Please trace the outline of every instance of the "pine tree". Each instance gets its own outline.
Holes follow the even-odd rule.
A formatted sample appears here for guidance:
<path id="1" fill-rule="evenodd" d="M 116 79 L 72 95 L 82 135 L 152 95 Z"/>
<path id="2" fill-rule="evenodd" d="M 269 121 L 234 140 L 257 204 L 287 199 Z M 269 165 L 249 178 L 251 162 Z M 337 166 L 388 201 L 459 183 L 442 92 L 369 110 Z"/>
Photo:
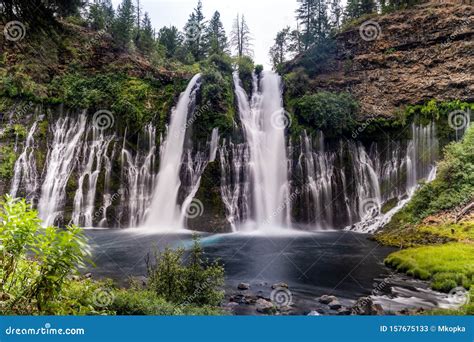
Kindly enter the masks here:
<path id="1" fill-rule="evenodd" d="M 316 42 L 324 40 L 329 35 L 330 27 L 327 11 L 327 6 L 325 0 L 300 0 L 300 6 L 296 12 L 298 21 L 301 25 L 303 29 L 302 41 L 303 41 L 304 50 L 307 50 L 310 46 Z"/>
<path id="2" fill-rule="evenodd" d="M 377 5 L 375 0 L 348 0 L 344 16 L 346 21 L 358 18 L 365 14 L 375 13 L 377 9 Z"/>
<path id="3" fill-rule="evenodd" d="M 90 5 L 89 12 L 87 17 L 89 24 L 93 29 L 98 30 L 108 30 L 111 26 L 114 19 L 114 10 L 112 5 L 111 0 L 95 0 L 93 4 Z"/>
<path id="4" fill-rule="evenodd" d="M 290 41 L 291 37 L 290 36 L 290 27 L 285 27 L 282 31 L 278 32 L 275 39 L 275 43 L 270 49 L 270 55 L 272 63 L 275 69 L 281 64 L 285 62 L 288 51 L 289 53 Z"/>
<path id="5" fill-rule="evenodd" d="M 158 40 L 159 44 L 165 48 L 166 52 L 166 57 L 169 58 L 175 57 L 178 50 L 182 45 L 183 41 L 183 37 L 179 31 L 174 25 L 170 27 L 162 27 L 158 33 Z"/>
<path id="6" fill-rule="evenodd" d="M 330 4 L 331 14 L 331 23 L 334 28 L 338 30 L 340 29 L 340 26 L 342 21 L 343 13 L 343 9 L 342 5 L 341 0 L 331 0 Z"/>
<path id="7" fill-rule="evenodd" d="M 220 19 L 220 14 L 217 10 L 209 22 L 206 30 L 205 37 L 204 37 L 208 55 L 217 54 L 221 54 L 227 52 L 228 48 L 228 43 L 226 34 L 222 23 Z"/>
<path id="8" fill-rule="evenodd" d="M 154 35 L 154 31 L 152 26 L 151 21 L 147 12 L 146 11 L 144 17 L 142 21 L 141 29 L 138 29 L 138 38 L 136 44 L 139 51 L 146 55 L 150 55 L 153 50 L 155 44 Z"/>
<path id="9" fill-rule="evenodd" d="M 127 49 L 131 41 L 135 22 L 134 8 L 132 0 L 123 0 L 118 8 L 117 15 L 113 23 L 112 32 L 113 37 L 118 47 L 123 49 Z"/>
<path id="10" fill-rule="evenodd" d="M 234 21 L 233 29 L 231 35 L 231 42 L 232 46 L 236 51 L 238 57 L 248 56 L 252 56 L 253 54 L 251 41 L 252 39 L 250 31 L 243 14 L 241 18 L 239 13 Z"/>
<path id="11" fill-rule="evenodd" d="M 298 54 L 304 51 L 303 40 L 303 35 L 300 29 L 300 27 L 298 23 L 297 24 L 297 28 L 291 31 L 290 34 L 290 41 L 289 50 L 294 53 Z"/>
<path id="12" fill-rule="evenodd" d="M 369 14 L 376 12 L 377 6 L 375 0 L 360 0 L 360 15 Z"/>
<path id="13" fill-rule="evenodd" d="M 188 49 L 194 57 L 195 60 L 198 61 L 202 60 L 205 56 L 205 42 L 203 37 L 205 28 L 205 20 L 202 8 L 202 2 L 203 1 L 199 0 L 197 6 L 194 11 L 190 16 L 187 23 L 184 28 L 186 43 Z"/>

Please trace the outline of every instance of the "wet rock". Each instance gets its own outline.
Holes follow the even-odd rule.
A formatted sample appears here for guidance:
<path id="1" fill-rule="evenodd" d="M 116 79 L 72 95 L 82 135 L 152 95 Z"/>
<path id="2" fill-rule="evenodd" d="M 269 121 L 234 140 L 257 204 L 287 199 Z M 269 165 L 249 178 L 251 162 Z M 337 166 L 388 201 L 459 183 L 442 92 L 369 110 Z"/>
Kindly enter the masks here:
<path id="1" fill-rule="evenodd" d="M 256 296 L 246 296 L 243 298 L 243 302 L 246 304 L 250 304 L 248 305 L 254 304 L 259 300 Z"/>
<path id="2" fill-rule="evenodd" d="M 226 307 L 231 308 L 233 308 L 239 306 L 239 304 L 235 302 L 229 302 L 227 305 L 226 303 Z"/>
<path id="3" fill-rule="evenodd" d="M 270 287 L 273 289 L 281 288 L 285 288 L 288 289 L 289 287 L 286 283 L 282 282 L 274 284 Z"/>
<path id="4" fill-rule="evenodd" d="M 256 308 L 257 312 L 268 314 L 274 313 L 276 311 L 274 306 L 273 303 L 270 302 L 264 299 L 258 299 L 256 302 Z"/>
<path id="5" fill-rule="evenodd" d="M 236 287 L 240 290 L 248 290 L 250 288 L 250 284 L 246 283 L 241 283 Z"/>
<path id="6" fill-rule="evenodd" d="M 337 297 L 330 295 L 323 295 L 317 300 L 321 303 L 326 305 L 334 301 L 337 301 Z"/>
<path id="7" fill-rule="evenodd" d="M 312 311 L 308 313 L 307 316 L 320 316 L 322 315 L 318 312 L 316 311 Z"/>
<path id="8" fill-rule="evenodd" d="M 360 297 L 352 308 L 352 314 L 357 315 L 383 315 L 384 311 L 381 305 L 379 304 L 374 304 L 372 299 L 369 297 Z"/>
<path id="9" fill-rule="evenodd" d="M 83 277 L 86 279 L 91 279 L 92 277 L 92 273 L 86 273 Z"/>
<path id="10" fill-rule="evenodd" d="M 338 310 L 343 307 L 342 306 L 341 304 L 338 300 L 335 300 L 331 301 L 328 305 L 331 310 Z"/>

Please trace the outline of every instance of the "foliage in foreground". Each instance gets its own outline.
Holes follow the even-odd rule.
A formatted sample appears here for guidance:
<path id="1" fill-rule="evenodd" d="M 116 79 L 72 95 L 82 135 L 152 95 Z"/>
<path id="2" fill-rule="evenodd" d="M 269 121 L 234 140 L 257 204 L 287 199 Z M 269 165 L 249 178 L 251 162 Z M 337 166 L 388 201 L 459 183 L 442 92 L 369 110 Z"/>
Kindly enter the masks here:
<path id="1" fill-rule="evenodd" d="M 20 308 L 34 308 L 35 311 L 49 313 L 51 303 L 60 298 L 68 276 L 77 272 L 79 268 L 83 266 L 89 253 L 85 237 L 80 229 L 74 226 L 67 227 L 64 231 L 50 226 L 43 230 L 36 211 L 32 210 L 25 200 L 16 200 L 11 197 L 7 196 L 0 212 L 0 268 L 0 292 L 5 300 L 1 304 L 2 311 L 6 309 L 14 312 Z"/>
<path id="2" fill-rule="evenodd" d="M 79 275 L 79 270 L 86 264 L 90 255 L 88 243 L 81 229 L 74 226 L 63 229 L 52 227 L 42 228 L 38 215 L 24 199 L 20 200 L 7 196 L 0 209 L 0 315 L 96 315 L 100 314 L 119 315 L 217 315 L 223 313 L 216 307 L 220 302 L 224 294 L 220 289 L 223 283 L 223 268 L 215 263 L 210 264 L 203 256 L 203 252 L 197 239 L 189 254 L 187 263 L 183 262 L 184 250 L 173 251 L 169 249 L 155 255 L 154 263 L 149 263 L 150 280 L 146 288 L 134 285 L 129 289 L 117 289 L 111 280 L 97 281 Z"/>
<path id="3" fill-rule="evenodd" d="M 202 305 L 219 305 L 224 296 L 224 292 L 220 289 L 224 284 L 224 268 L 216 262 L 211 263 L 204 257 L 202 248 L 200 247 L 199 240 L 195 237 L 193 246 L 187 258 L 187 263 L 183 262 L 185 249 L 178 249 L 174 251 L 168 248 L 161 252 L 157 252 L 153 256 L 148 258 L 147 263 L 149 283 L 148 288 L 168 301 L 181 305 L 189 304 Z"/>

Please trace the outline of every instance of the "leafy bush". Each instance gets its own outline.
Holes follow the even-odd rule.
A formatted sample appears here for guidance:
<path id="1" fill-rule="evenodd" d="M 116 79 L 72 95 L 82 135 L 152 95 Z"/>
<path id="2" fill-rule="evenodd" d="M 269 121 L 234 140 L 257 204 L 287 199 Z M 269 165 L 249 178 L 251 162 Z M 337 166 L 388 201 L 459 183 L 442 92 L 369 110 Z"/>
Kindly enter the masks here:
<path id="1" fill-rule="evenodd" d="M 68 276 L 76 272 L 79 267 L 84 265 L 84 261 L 88 253 L 86 240 L 79 228 L 75 227 L 69 227 L 65 230 L 60 230 L 50 226 L 43 231 L 36 211 L 32 210 L 25 200 L 18 200 L 7 195 L 0 211 L 0 246 L 1 280 L 0 289 L 9 299 L 9 309 L 14 311 L 19 307 L 26 308 L 34 306 L 40 312 L 48 312 L 48 305 L 60 296 Z M 31 251 L 35 259 L 29 259 L 27 253 Z"/>
<path id="2" fill-rule="evenodd" d="M 202 80 L 201 90 L 197 105 L 192 119 L 189 123 L 193 124 L 193 140 L 195 143 L 206 142 L 210 136 L 213 128 L 218 128 L 221 134 L 227 134 L 231 132 L 233 127 L 234 111 L 234 97 L 232 77 L 232 65 L 229 57 L 222 55 L 213 55 L 203 63 Z"/>
<path id="3" fill-rule="evenodd" d="M 249 57 L 246 56 L 239 58 L 237 62 L 240 79 L 241 79 L 243 88 L 244 88 L 248 95 L 249 95 L 249 97 L 253 90 L 253 73 L 255 68 L 253 60 Z"/>
<path id="4" fill-rule="evenodd" d="M 10 180 L 13 176 L 14 167 L 17 157 L 15 153 L 13 148 L 9 146 L 0 146 L 0 179 L 3 179 Z"/>
<path id="5" fill-rule="evenodd" d="M 224 293 L 220 288 L 224 282 L 224 269 L 216 262 L 210 263 L 203 256 L 203 252 L 196 237 L 193 247 L 188 257 L 187 263 L 184 262 L 184 249 L 178 249 L 174 251 L 168 248 L 161 252 L 154 253 L 153 260 L 149 257 L 147 261 L 147 265 L 149 281 L 148 288 L 164 299 L 179 305 L 187 305 L 191 304 L 200 305 L 208 305 L 215 306 L 219 304 L 223 298 Z"/>
<path id="6" fill-rule="evenodd" d="M 359 106 L 349 93 L 340 93 L 320 92 L 312 95 L 305 95 L 295 101 L 294 107 L 295 115 L 301 125 L 317 130 L 325 130 L 335 135 L 338 135 L 352 130 L 355 124 L 355 117 Z"/>
<path id="7" fill-rule="evenodd" d="M 285 75 L 284 78 L 285 90 L 285 94 L 288 98 L 288 103 L 292 104 L 292 100 L 297 100 L 301 96 L 307 93 L 309 88 L 309 78 L 302 68 L 301 68 Z"/>

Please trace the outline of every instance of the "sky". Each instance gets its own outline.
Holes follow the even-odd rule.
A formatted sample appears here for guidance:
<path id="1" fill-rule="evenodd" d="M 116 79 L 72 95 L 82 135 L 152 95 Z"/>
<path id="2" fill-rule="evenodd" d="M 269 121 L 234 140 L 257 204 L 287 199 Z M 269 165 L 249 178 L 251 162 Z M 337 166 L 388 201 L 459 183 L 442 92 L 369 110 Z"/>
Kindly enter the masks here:
<path id="1" fill-rule="evenodd" d="M 228 38 L 232 29 L 233 21 L 237 13 L 244 14 L 253 38 L 254 59 L 257 64 L 263 64 L 267 70 L 271 67 L 268 51 L 273 44 L 276 33 L 286 26 L 296 27 L 295 12 L 298 4 L 297 0 L 202 0 L 203 4 L 203 9 L 206 19 L 209 20 L 214 12 L 214 11 L 219 10 Z M 198 0 L 140 0 L 140 6 L 143 12 L 148 12 L 151 18 L 152 23 L 157 31 L 160 27 L 173 25 L 182 30 L 187 21 L 190 14 L 197 5 Z M 117 8 L 121 0 L 112 0 L 114 7 Z"/>

